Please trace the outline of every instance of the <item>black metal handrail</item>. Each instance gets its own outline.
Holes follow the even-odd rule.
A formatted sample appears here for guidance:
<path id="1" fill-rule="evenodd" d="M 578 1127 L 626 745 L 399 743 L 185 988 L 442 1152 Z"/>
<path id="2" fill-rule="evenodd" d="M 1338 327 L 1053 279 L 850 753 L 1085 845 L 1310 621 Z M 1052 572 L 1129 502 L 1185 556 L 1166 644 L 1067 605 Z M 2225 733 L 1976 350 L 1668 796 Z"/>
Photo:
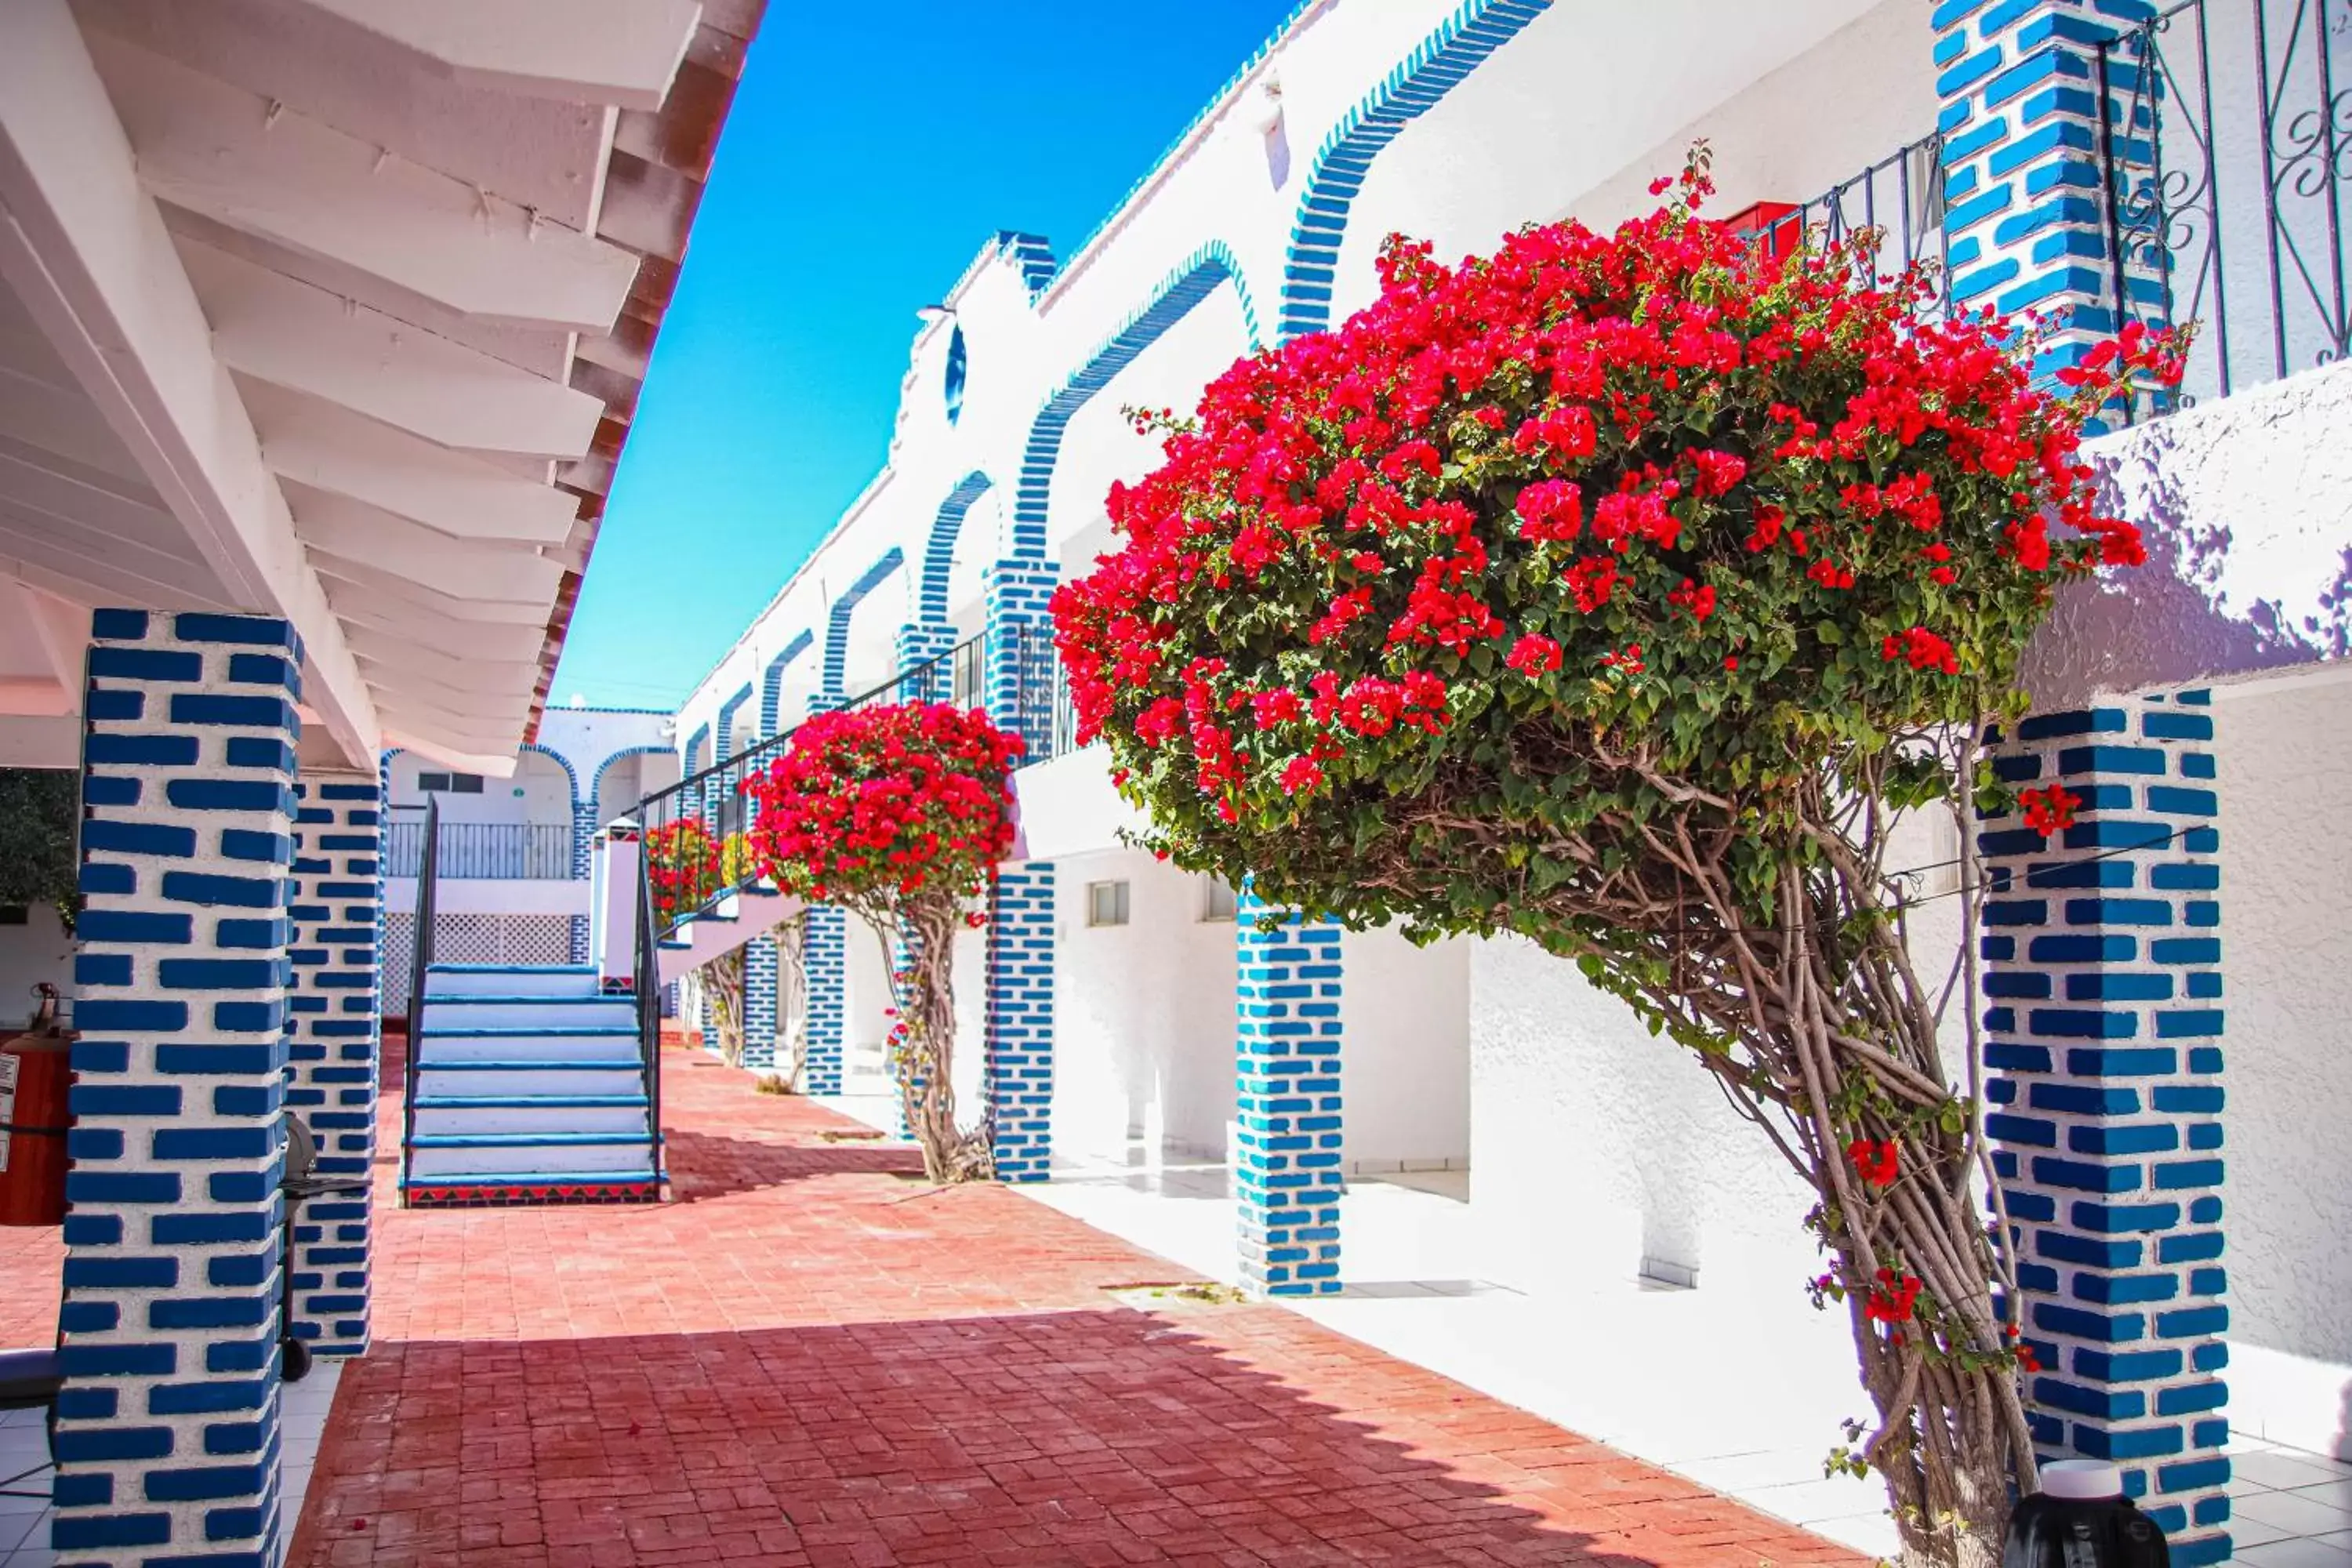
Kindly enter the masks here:
<path id="1" fill-rule="evenodd" d="M 1829 244 L 1845 244 L 1868 232 L 1878 236 L 1876 246 L 1858 255 L 1855 264 L 1866 283 L 1899 274 L 1914 263 L 1929 262 L 1935 293 L 1925 308 L 1938 314 L 1947 304 L 1946 268 L 1948 255 L 1941 134 L 1933 132 L 1903 147 L 1764 226 L 1763 237 L 1769 254 L 1784 255 L 1808 232 L 1818 231 Z"/>
<path id="2" fill-rule="evenodd" d="M 415 910 L 415 925 L 403 1082 L 402 1202 L 405 1205 L 415 1135 L 420 1048 L 426 1003 L 427 979 L 435 945 L 438 831 L 438 803 L 428 796 L 425 810 Z"/>
<path id="3" fill-rule="evenodd" d="M 2352 184 L 2352 81 L 2342 52 L 2352 35 L 2352 0 L 2181 0 L 2093 47 L 2101 112 L 2098 132 L 2107 258 L 2103 303 L 2112 322 L 2201 323 L 2179 391 L 2146 398 L 2127 416 L 2146 417 L 2345 357 L 2352 332 L 2352 223 L 2347 223 L 2347 187 Z"/>
<path id="4" fill-rule="evenodd" d="M 571 824 L 465 822 L 442 822 L 436 833 L 438 876 L 452 879 L 570 879 L 574 875 L 574 835 Z M 414 821 L 390 824 L 385 841 L 385 873 L 390 877 L 415 876 L 421 863 L 425 825 Z"/>
<path id="5" fill-rule="evenodd" d="M 648 1110 L 652 1168 L 657 1180 L 663 1165 L 660 1051 L 661 989 L 658 957 L 660 934 L 656 929 L 649 860 L 640 842 L 636 934 L 632 972 L 640 1041 L 642 1076 Z"/>

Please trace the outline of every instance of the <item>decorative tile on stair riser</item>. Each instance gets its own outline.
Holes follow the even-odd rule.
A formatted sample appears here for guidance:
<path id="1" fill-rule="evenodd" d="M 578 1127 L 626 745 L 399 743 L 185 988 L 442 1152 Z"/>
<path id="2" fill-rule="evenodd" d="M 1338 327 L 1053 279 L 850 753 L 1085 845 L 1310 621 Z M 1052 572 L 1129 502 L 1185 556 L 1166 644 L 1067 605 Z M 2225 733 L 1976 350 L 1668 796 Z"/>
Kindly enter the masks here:
<path id="1" fill-rule="evenodd" d="M 666 1184 L 656 1180 L 621 1183 L 559 1183 L 514 1186 L 455 1184 L 408 1188 L 404 1195 L 408 1206 L 461 1208 L 533 1205 L 554 1204 L 614 1204 L 659 1202 Z"/>

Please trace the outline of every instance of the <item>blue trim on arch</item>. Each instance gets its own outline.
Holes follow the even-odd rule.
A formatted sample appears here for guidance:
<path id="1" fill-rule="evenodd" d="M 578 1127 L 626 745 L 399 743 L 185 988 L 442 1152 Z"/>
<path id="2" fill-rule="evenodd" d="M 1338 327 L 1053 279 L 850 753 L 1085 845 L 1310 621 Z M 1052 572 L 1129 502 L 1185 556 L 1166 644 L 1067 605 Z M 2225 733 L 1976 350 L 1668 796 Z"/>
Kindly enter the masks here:
<path id="1" fill-rule="evenodd" d="M 999 230 L 995 237 L 998 252 L 1010 258 L 1020 271 L 1033 303 L 1041 297 L 1057 274 L 1059 265 L 1045 237 L 1021 231 Z"/>
<path id="2" fill-rule="evenodd" d="M 698 727 L 689 737 L 682 756 L 682 768 L 685 774 L 689 776 L 700 771 L 709 764 L 709 760 L 705 753 L 711 737 L 710 725 L 705 724 Z"/>
<path id="3" fill-rule="evenodd" d="M 1024 450 L 1015 497 L 1013 554 L 1015 559 L 1042 560 L 1045 552 L 1047 508 L 1051 483 L 1069 422 L 1087 403 L 1223 282 L 1232 281 L 1239 298 L 1251 353 L 1263 347 L 1255 305 L 1233 251 L 1223 241 L 1211 241 L 1197 250 L 1159 283 L 1147 302 L 1094 350 L 1059 389 L 1047 398 L 1034 419 Z"/>
<path id="4" fill-rule="evenodd" d="M 570 808 L 576 813 L 581 802 L 581 795 L 577 772 L 571 761 L 547 745 L 536 742 L 527 742 L 518 747 L 518 758 L 523 752 L 538 752 L 554 759 L 566 773 L 571 794 Z"/>
<path id="5" fill-rule="evenodd" d="M 748 681 L 721 705 L 717 717 L 715 735 L 715 756 L 721 761 L 733 756 L 736 738 L 734 732 L 736 715 L 753 695 L 753 685 Z"/>
<path id="6" fill-rule="evenodd" d="M 960 481 L 942 502 L 933 521 L 927 542 L 918 599 L 918 622 L 926 625 L 941 625 L 947 623 L 952 556 L 963 521 L 971 507 L 993 486 L 986 473 L 975 470 Z"/>
<path id="7" fill-rule="evenodd" d="M 788 666 L 814 645 L 814 634 L 803 628 L 766 668 L 762 679 L 761 716 L 761 734 L 762 739 L 772 739 L 780 732 L 782 679 Z"/>
<path id="8" fill-rule="evenodd" d="M 821 695 L 829 702 L 839 702 L 845 695 L 844 689 L 848 626 L 851 614 L 867 595 L 904 565 L 903 552 L 893 545 L 858 577 L 829 610 L 821 680 Z"/>
<path id="9" fill-rule="evenodd" d="M 600 815 L 595 805 L 602 800 L 604 777 L 610 768 L 624 758 L 647 755 L 663 756 L 675 754 L 667 745 L 649 744 L 624 748 L 610 754 L 599 764 L 593 775 L 592 794 L 583 804 L 592 814 Z M 601 828 L 604 824 L 597 823 L 595 826 Z"/>
<path id="10" fill-rule="evenodd" d="M 1453 14 L 1340 120 L 1313 156 L 1286 258 L 1279 333 L 1282 342 L 1329 327 L 1337 266 L 1353 201 L 1360 193 L 1379 153 L 1414 119 L 1434 107 L 1473 70 L 1548 10 L 1552 0 L 1463 0 Z"/>

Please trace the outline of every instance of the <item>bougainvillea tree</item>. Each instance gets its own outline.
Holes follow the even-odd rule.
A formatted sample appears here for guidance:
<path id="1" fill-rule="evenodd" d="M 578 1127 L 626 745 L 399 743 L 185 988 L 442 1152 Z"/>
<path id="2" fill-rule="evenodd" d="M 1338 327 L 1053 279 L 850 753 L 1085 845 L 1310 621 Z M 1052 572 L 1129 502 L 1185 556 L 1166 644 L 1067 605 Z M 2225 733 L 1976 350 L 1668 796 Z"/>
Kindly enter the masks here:
<path id="1" fill-rule="evenodd" d="M 2002 1230 L 1977 1206 L 1988 1176 L 1972 1041 L 1955 1072 L 1938 1026 L 1970 958 L 1922 973 L 1906 940 L 1906 890 L 1885 856 L 1898 817 L 1937 805 L 1963 815 L 2000 795 L 1979 755 L 1989 721 L 2013 710 L 2019 653 L 2063 577 L 2141 560 L 2136 529 L 2095 512 L 2077 440 L 2090 412 L 2174 357 L 2174 344 L 2136 333 L 2069 371 L 2070 395 L 2038 392 L 2008 323 L 1922 310 L 1929 279 L 1871 282 L 1859 252 L 1820 246 L 1772 262 L 1694 215 L 1706 189 L 1702 155 L 1658 212 L 1601 235 L 1571 222 L 1513 234 L 1494 255 L 1442 267 L 1423 246 L 1391 240 L 1377 301 L 1340 328 L 1241 362 L 1207 389 L 1194 420 L 1142 419 L 1168 432 L 1161 467 L 1109 500 L 1124 544 L 1055 605 L 1082 738 L 1108 737 L 1121 790 L 1151 815 L 1150 845 L 1186 868 L 1250 875 L 1267 901 L 1417 936 L 1522 934 L 1566 959 L 1695 1056 L 1811 1188 L 1826 1269 L 1811 1288 L 1846 1310 L 1874 1415 L 1832 1462 L 1883 1472 L 1909 1559 L 1979 1565 L 1997 1559 L 2010 1483 L 2035 1480 L 2018 1373 L 2029 1364 Z M 2054 826 L 2063 802 L 2025 803 Z"/>
<path id="2" fill-rule="evenodd" d="M 978 905 L 1014 838 L 1008 777 L 1023 744 L 978 712 L 941 704 L 898 704 L 817 715 L 795 729 L 786 753 L 744 786 L 758 805 L 750 836 L 755 866 L 782 891 L 809 902 L 844 907 L 861 917 L 882 939 L 897 1005 L 890 1058 L 908 1127 L 922 1149 L 928 1176 L 940 1182 L 977 1179 L 992 1173 L 992 1135 L 985 1118 L 971 1130 L 958 1126 L 951 1079 L 955 1026 L 951 968 L 955 931 L 985 921 Z"/>
<path id="3" fill-rule="evenodd" d="M 686 816 L 650 829 L 644 835 L 643 847 L 657 925 L 662 935 L 713 900 L 722 890 L 744 881 L 750 862 L 743 835 L 717 836 L 700 816 Z M 741 1066 L 745 1042 L 745 963 L 741 948 L 719 955 L 689 977 L 698 998 L 708 1002 L 714 1039 L 708 1042 L 728 1066 Z"/>

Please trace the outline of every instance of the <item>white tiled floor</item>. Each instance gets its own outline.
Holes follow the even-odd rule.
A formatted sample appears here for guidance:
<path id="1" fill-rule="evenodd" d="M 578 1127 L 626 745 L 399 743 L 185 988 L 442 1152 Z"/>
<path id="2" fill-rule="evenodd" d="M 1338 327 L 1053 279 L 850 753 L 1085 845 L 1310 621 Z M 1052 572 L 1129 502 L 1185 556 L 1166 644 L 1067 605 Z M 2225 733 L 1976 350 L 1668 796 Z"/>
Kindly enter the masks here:
<path id="1" fill-rule="evenodd" d="M 1476 1227 L 1465 1222 L 1465 1171 L 1353 1178 L 1341 1207 L 1349 1287 L 1339 1295 L 1294 1305 L 1329 1327 L 1858 1549 L 1889 1554 L 1895 1539 L 1875 1479 L 1823 1479 L 1821 1463 L 1843 1418 L 1864 1412 L 1843 1320 L 1813 1311 L 1795 1289 L 1770 1300 L 1724 1289 L 1672 1290 L 1633 1279 L 1586 1281 L 1529 1294 L 1486 1279 Z M 1225 1167 L 1213 1163 L 1152 1160 L 1135 1152 L 1057 1167 L 1053 1182 L 1017 1190 L 1201 1274 L 1231 1282 L 1237 1279 L 1232 1199 Z M 2234 1441 L 2237 1562 L 2250 1568 L 2352 1568 L 2352 1466 L 2249 1438 Z M 882 1099 L 832 1102 L 886 1131 L 895 1125 L 895 1108 Z"/>
<path id="2" fill-rule="evenodd" d="M 2232 1533 L 2237 1551 L 2236 1561 L 2252 1568 L 2352 1568 L 2352 1465 L 2241 1436 L 2232 1440 Z"/>
<path id="3" fill-rule="evenodd" d="M 343 1362 L 339 1358 L 320 1358 L 304 1381 L 286 1387 L 282 1396 L 280 1431 L 286 1467 L 281 1492 L 281 1550 L 289 1540 L 301 1507 Z M 50 1514 L 44 1501 L 0 1496 L 0 1568 L 49 1568 L 58 1558 L 48 1547 Z M 0 1477 L 9 1476 L 47 1458 L 43 1414 L 37 1411 L 0 1411 Z M 14 1489 L 36 1489 L 47 1480 L 46 1471 Z"/>

